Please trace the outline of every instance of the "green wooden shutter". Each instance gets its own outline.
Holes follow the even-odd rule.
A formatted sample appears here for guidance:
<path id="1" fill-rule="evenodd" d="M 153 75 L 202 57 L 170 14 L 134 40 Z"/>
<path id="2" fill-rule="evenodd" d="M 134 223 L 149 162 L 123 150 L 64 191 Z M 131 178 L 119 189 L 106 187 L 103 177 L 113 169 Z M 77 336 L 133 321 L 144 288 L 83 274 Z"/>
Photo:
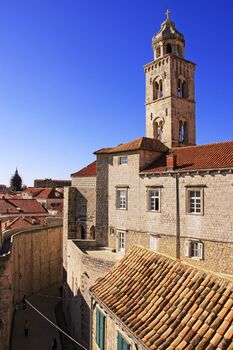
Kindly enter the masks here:
<path id="1" fill-rule="evenodd" d="M 104 350 L 105 344 L 105 317 L 103 313 L 97 308 L 96 311 L 96 343 L 98 346 L 100 350 Z"/>
<path id="2" fill-rule="evenodd" d="M 96 342 L 99 347 L 99 340 L 100 342 L 99 334 L 100 323 L 99 325 L 100 321 L 99 323 L 100 320 L 99 319 L 100 313 L 98 309 L 96 309 Z"/>
<path id="3" fill-rule="evenodd" d="M 118 332 L 117 334 L 117 350 L 123 350 L 122 347 L 122 338 Z"/>
<path id="4" fill-rule="evenodd" d="M 101 312 L 100 315 L 100 319 L 99 326 L 100 324 L 99 331 L 99 340 L 100 338 L 99 346 L 100 350 L 104 350 L 105 340 L 105 317 Z"/>
<path id="5" fill-rule="evenodd" d="M 118 331 L 117 336 L 117 350 L 130 350 L 130 343 L 129 345 L 127 341 L 126 343 L 126 340 L 122 337 L 120 333 Z"/>

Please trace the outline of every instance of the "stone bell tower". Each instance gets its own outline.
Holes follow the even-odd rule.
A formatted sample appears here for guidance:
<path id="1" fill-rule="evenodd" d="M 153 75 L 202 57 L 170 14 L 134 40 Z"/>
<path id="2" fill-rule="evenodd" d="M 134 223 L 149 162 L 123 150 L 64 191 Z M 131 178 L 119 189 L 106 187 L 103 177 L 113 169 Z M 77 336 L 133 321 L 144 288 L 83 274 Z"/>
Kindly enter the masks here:
<path id="1" fill-rule="evenodd" d="M 176 30 L 174 22 L 170 21 L 170 11 L 166 10 L 166 19 L 161 25 L 161 29 L 152 39 L 152 46 L 154 53 L 154 61 L 145 65 L 144 68 L 146 76 L 146 136 L 150 138 L 157 138 L 170 148 L 191 145 L 196 145 L 195 114 L 194 77 L 195 64 L 185 59 L 184 54 L 185 41 L 183 35 Z"/>

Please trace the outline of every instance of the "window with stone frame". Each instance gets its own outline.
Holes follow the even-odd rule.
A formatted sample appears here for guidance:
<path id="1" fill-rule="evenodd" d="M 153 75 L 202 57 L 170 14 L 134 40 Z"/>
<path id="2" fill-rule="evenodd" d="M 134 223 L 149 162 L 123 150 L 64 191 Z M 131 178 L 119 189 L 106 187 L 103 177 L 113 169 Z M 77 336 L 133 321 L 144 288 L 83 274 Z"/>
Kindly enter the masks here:
<path id="1" fill-rule="evenodd" d="M 149 188 L 148 191 L 148 210 L 154 212 L 160 212 L 160 189 L 158 188 Z"/>
<path id="2" fill-rule="evenodd" d="M 202 187 L 191 187 L 187 188 L 186 211 L 187 214 L 202 215 L 204 214 L 203 201 L 203 194 L 204 186 Z"/>
<path id="3" fill-rule="evenodd" d="M 127 189 L 125 188 L 118 188 L 116 191 L 116 207 L 117 209 L 121 209 L 126 210 L 127 208 Z"/>
<path id="4" fill-rule="evenodd" d="M 128 157 L 126 156 L 120 156 L 119 159 L 119 165 L 129 164 L 128 163 Z"/>
<path id="5" fill-rule="evenodd" d="M 191 258 L 199 260 L 203 259 L 204 245 L 202 242 L 195 240 L 186 240 L 184 243 L 184 253 L 185 257 Z"/>

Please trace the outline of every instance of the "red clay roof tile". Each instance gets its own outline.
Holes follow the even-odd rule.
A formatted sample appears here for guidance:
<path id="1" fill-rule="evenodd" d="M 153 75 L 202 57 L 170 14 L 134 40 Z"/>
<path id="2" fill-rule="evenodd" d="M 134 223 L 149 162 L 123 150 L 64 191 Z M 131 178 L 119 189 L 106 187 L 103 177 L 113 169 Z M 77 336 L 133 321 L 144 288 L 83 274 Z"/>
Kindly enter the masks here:
<path id="1" fill-rule="evenodd" d="M 47 210 L 39 203 L 38 203 L 36 199 L 0 199 L 0 214 L 9 214 L 7 215 L 14 214 L 24 213 L 33 214 L 46 214 Z"/>
<path id="2" fill-rule="evenodd" d="M 233 141 L 229 141 L 225 142 L 221 142 L 212 144 L 174 148 L 172 148 L 169 153 L 173 153 L 176 158 L 176 165 L 174 169 L 176 171 L 180 171 L 213 169 L 232 168 L 233 166 Z M 160 157 L 160 158 L 153 162 L 142 171 L 142 173 L 158 173 L 163 172 L 167 170 L 166 163 L 166 156 L 164 155 Z"/>
<path id="3" fill-rule="evenodd" d="M 141 137 L 139 138 L 134 140 L 127 143 L 121 144 L 115 147 L 109 148 L 104 148 L 99 150 L 94 153 L 97 154 L 102 154 L 115 153 L 132 151 L 139 150 L 145 150 L 159 152 L 166 152 L 168 149 L 163 143 L 158 140 L 150 138 L 145 137 Z"/>
<path id="4" fill-rule="evenodd" d="M 130 332 L 150 349 L 171 349 L 213 349 L 221 348 L 229 350 L 233 335 L 232 329 L 233 324 L 232 304 L 228 294 L 226 301 L 223 294 L 233 289 L 233 282 L 203 272 L 174 260 L 165 257 L 142 247 L 134 247 L 112 268 L 108 274 L 97 282 L 91 289 L 91 294 L 102 306 L 105 310 L 113 315 L 125 325 L 126 329 Z M 220 313 L 226 307 L 227 312 Z"/>
<path id="5" fill-rule="evenodd" d="M 96 161 L 95 161 L 91 163 L 82 169 L 77 172 L 76 172 L 72 174 L 71 173 L 71 177 L 88 176 L 96 176 Z"/>

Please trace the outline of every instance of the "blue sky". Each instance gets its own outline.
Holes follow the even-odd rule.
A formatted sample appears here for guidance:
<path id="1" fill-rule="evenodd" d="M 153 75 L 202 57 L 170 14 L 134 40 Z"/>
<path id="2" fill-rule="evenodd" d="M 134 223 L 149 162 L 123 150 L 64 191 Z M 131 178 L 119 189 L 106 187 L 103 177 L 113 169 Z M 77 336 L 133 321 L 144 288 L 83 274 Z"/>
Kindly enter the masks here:
<path id="1" fill-rule="evenodd" d="M 0 183 L 9 184 L 9 179 L 17 166 L 25 184 L 32 185 L 35 178 L 45 178 L 68 179 L 70 174 L 94 160 L 93 151 L 103 147 L 112 146 L 145 135 L 145 86 L 143 65 L 153 60 L 151 38 L 160 28 L 160 24 L 165 18 L 167 0 L 120 0 L 116 1 L 76 0 L 1 0 L 0 5 L 0 123 L 1 129 L 0 146 L 1 152 Z M 186 41 L 185 58 L 197 63 L 195 80 L 197 129 L 197 144 L 229 140 L 233 139 L 232 107 L 233 97 L 233 27 L 232 22 L 233 4 L 231 0 L 214 1 L 170 0 L 171 18 L 176 24 L 177 29 L 184 34 Z"/>

